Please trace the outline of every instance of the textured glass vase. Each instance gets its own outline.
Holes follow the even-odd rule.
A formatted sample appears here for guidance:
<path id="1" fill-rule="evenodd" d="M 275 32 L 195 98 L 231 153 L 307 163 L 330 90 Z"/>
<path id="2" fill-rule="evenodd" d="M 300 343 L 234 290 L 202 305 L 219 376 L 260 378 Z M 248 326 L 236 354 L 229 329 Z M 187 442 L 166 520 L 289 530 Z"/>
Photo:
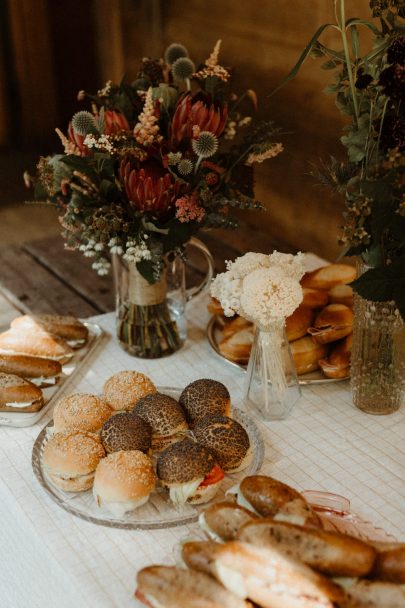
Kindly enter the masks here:
<path id="1" fill-rule="evenodd" d="M 245 406 L 250 411 L 254 410 L 266 420 L 274 420 L 286 418 L 294 405 L 301 395 L 301 391 L 288 340 L 283 326 L 276 326 L 267 330 L 256 328 L 255 336 L 251 352 L 247 370 L 245 390 Z"/>
<path id="2" fill-rule="evenodd" d="M 405 374 L 405 328 L 404 323 L 394 302 L 374 302 L 364 299 L 356 293 L 354 299 L 354 313 L 353 346 L 351 361 L 351 385 L 354 404 L 364 412 L 380 415 L 392 413 L 399 409 L 404 396 Z"/>

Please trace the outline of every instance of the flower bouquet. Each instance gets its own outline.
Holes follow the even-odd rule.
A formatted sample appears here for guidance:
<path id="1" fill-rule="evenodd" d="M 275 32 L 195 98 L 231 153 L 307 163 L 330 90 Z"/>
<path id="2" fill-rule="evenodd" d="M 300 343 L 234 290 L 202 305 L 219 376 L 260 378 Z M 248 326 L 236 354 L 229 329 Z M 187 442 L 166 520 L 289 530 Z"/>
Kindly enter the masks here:
<path id="1" fill-rule="evenodd" d="M 214 280 L 211 287 L 211 295 L 219 301 L 226 317 L 237 314 L 254 323 L 256 330 L 247 371 L 245 393 L 245 403 L 257 409 L 267 419 L 278 419 L 285 418 L 301 394 L 296 371 L 285 330 L 285 321 L 299 305 L 304 297 L 300 281 L 304 273 L 303 254 L 291 255 L 275 251 L 270 255 L 250 252 L 232 262 L 227 262 L 227 271 L 218 275 Z"/>
<path id="2" fill-rule="evenodd" d="M 108 274 L 112 254 L 129 269 L 129 294 L 145 289 L 151 296 L 127 299 L 119 312 L 118 334 L 122 342 L 130 345 L 132 353 L 141 356 L 158 356 L 175 351 L 182 341 L 177 336 L 176 321 L 167 305 L 165 284 L 169 257 L 183 255 L 185 245 L 200 228 L 233 228 L 238 225 L 232 209 L 256 209 L 261 207 L 253 192 L 253 164 L 275 156 L 283 149 L 274 139 L 277 130 L 272 122 L 253 120 L 258 100 L 252 89 L 240 95 L 231 92 L 231 71 L 219 64 L 220 40 L 209 57 L 203 64 L 196 67 L 184 46 L 174 43 L 167 48 L 164 60 L 143 59 L 136 78 L 132 83 L 113 84 L 110 80 L 95 96 L 80 90 L 78 98 L 89 102 L 90 109 L 77 112 L 72 118 L 66 134 L 57 129 L 65 153 L 39 159 L 37 178 L 26 177 L 29 183 L 34 183 L 36 198 L 58 206 L 66 249 L 77 249 L 93 259 L 93 268 L 100 274 Z"/>

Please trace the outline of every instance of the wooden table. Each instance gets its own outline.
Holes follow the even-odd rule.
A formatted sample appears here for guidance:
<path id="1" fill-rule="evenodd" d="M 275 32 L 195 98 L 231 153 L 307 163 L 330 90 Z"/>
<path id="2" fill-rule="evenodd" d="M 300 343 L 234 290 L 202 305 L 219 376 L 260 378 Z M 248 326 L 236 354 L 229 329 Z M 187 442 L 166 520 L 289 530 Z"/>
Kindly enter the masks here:
<path id="1" fill-rule="evenodd" d="M 109 312 L 114 309 L 114 296 L 112 276 L 100 277 L 91 267 L 92 260 L 87 259 L 79 252 L 65 251 L 62 237 L 57 236 L 6 248 L 0 248 L 0 292 L 14 308 L 22 312 L 70 314 L 83 318 L 101 313 Z M 217 230 L 203 233 L 199 236 L 207 245 L 215 259 L 216 271 L 224 270 L 225 260 L 233 259 L 242 253 L 253 251 L 268 253 L 275 249 L 285 252 L 294 252 L 294 248 L 246 225 L 235 231 Z M 194 252 L 190 252 L 187 268 L 187 284 L 196 284 L 205 272 L 203 257 Z"/>

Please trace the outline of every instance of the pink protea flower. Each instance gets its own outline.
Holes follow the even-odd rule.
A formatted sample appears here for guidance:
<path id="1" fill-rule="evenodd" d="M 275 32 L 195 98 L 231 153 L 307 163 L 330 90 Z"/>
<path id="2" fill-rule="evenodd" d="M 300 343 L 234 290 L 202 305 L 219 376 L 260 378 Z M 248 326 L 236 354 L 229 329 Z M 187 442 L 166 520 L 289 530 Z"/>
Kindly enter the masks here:
<path id="1" fill-rule="evenodd" d="M 112 135 L 121 131 L 129 131 L 130 127 L 128 122 L 125 116 L 121 112 L 114 110 L 106 110 L 104 114 L 104 127 L 103 132 L 107 135 Z"/>
<path id="2" fill-rule="evenodd" d="M 187 195 L 177 199 L 175 204 L 176 206 L 176 218 L 182 223 L 187 223 L 193 221 L 201 222 L 205 215 L 205 209 L 200 206 L 198 201 L 198 197 L 196 193 L 192 193 L 191 195 Z"/>
<path id="3" fill-rule="evenodd" d="M 212 102 L 209 96 L 202 92 L 200 92 L 194 95 L 187 93 L 180 98 L 178 102 L 172 119 L 171 128 L 171 143 L 178 144 L 182 139 L 195 137 L 194 132 L 208 131 L 217 136 L 220 136 L 224 129 L 228 114 L 227 105 L 222 105 Z"/>
<path id="4" fill-rule="evenodd" d="M 181 192 L 184 187 L 180 182 L 175 180 L 171 174 L 165 170 L 161 163 L 153 159 L 150 159 L 138 167 L 134 167 L 129 159 L 121 161 L 120 172 L 120 178 L 131 206 L 137 210 L 145 213 L 157 219 L 164 220 L 168 218 L 174 209 L 175 203 Z"/>
<path id="5" fill-rule="evenodd" d="M 68 139 L 72 146 L 72 151 L 65 151 L 66 153 L 77 154 L 82 156 L 86 156 L 90 153 L 88 149 L 84 144 L 85 136 L 78 133 L 74 130 L 71 122 L 69 122 L 68 129 Z"/>

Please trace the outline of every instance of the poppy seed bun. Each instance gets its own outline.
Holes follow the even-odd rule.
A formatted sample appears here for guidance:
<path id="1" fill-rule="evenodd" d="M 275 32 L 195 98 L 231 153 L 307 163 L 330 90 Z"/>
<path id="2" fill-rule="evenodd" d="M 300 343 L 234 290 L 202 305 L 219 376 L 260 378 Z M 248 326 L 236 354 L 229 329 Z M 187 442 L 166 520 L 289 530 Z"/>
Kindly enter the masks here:
<path id="1" fill-rule="evenodd" d="M 157 392 L 145 396 L 138 400 L 133 413 L 147 421 L 151 427 L 154 435 L 166 437 L 182 431 L 188 430 L 188 426 L 186 421 L 184 412 L 178 402 L 173 397 Z"/>
<path id="2" fill-rule="evenodd" d="M 98 464 L 94 480 L 93 493 L 99 507 L 104 506 L 118 517 L 124 516 L 128 512 L 146 503 L 155 485 L 155 475 L 151 459 L 140 451 L 136 450 L 112 452 Z"/>
<path id="3" fill-rule="evenodd" d="M 179 485 L 203 478 L 212 470 L 216 463 L 216 459 L 212 451 L 202 445 L 196 443 L 192 440 L 187 438 L 166 448 L 160 455 L 157 462 L 157 473 L 158 477 L 166 486 Z"/>
<path id="4" fill-rule="evenodd" d="M 152 433 L 150 425 L 144 420 L 138 416 L 127 412 L 122 412 L 112 416 L 106 421 L 103 426 L 100 433 L 102 443 L 107 453 L 122 451 L 138 450 L 147 453 L 151 447 L 151 443 Z"/>
<path id="5" fill-rule="evenodd" d="M 114 413 L 106 402 L 96 396 L 89 394 L 76 393 L 62 398 L 55 406 L 53 415 L 54 425 L 54 430 L 57 432 L 65 430 L 80 430 L 94 433 L 99 431 L 102 426 L 111 416 Z"/>
<path id="6" fill-rule="evenodd" d="M 112 409 L 119 411 L 122 410 L 132 410 L 136 404 L 138 400 L 148 394 L 156 392 L 156 388 L 152 381 L 144 374 L 134 371 L 121 371 L 108 379 L 105 383 L 103 389 L 103 396 Z"/>
<path id="7" fill-rule="evenodd" d="M 53 434 L 44 446 L 43 455 L 43 465 L 49 477 L 55 485 L 66 491 L 73 492 L 84 491 L 92 487 L 94 476 L 94 472 L 99 462 L 105 455 L 99 436 L 92 433 L 80 431 L 64 431 Z"/>
<path id="8" fill-rule="evenodd" d="M 250 441 L 246 430 L 237 422 L 229 417 L 217 415 L 211 415 L 197 421 L 193 429 L 193 433 L 198 443 L 207 447 L 214 451 L 219 464 L 224 471 L 235 472 L 241 470 L 241 465 L 244 469 L 249 463 L 249 454 L 251 459 Z"/>
<path id="9" fill-rule="evenodd" d="M 74 341 L 85 342 L 88 336 L 88 330 L 86 326 L 75 317 L 67 315 L 39 314 L 41 315 L 25 315 L 18 317 L 11 322 L 11 327 L 32 330 L 36 330 L 48 332 L 56 335 L 68 341 Z"/>
<path id="10" fill-rule="evenodd" d="M 227 388 L 220 382 L 209 379 L 198 379 L 187 386 L 183 391 L 180 397 L 179 402 L 185 412 L 187 421 L 192 425 L 198 420 L 208 415 L 216 414 L 229 416 L 231 412 L 230 395 Z"/>

